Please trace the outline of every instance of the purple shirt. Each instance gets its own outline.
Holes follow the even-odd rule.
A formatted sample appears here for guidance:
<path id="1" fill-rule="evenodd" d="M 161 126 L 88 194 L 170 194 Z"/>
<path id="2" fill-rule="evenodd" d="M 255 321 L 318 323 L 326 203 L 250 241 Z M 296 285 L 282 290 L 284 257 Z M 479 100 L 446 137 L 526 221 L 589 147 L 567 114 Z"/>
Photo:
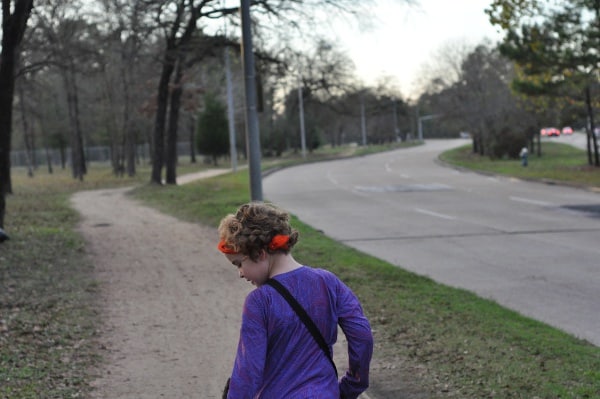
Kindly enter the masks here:
<path id="1" fill-rule="evenodd" d="M 300 319 L 284 298 L 272 286 L 264 285 L 252 291 L 246 298 L 243 310 L 240 337 L 228 395 L 229 399 L 255 398 L 274 399 L 324 399 L 355 399 L 368 387 L 369 365 L 373 349 L 373 340 L 370 325 L 357 298 L 349 288 L 330 272 L 305 266 L 274 277 L 289 290 L 292 295 L 306 311 L 320 331 L 331 350 L 337 339 L 337 324 L 341 327 L 348 341 L 349 366 L 345 374 L 339 381 L 330 362 Z"/>

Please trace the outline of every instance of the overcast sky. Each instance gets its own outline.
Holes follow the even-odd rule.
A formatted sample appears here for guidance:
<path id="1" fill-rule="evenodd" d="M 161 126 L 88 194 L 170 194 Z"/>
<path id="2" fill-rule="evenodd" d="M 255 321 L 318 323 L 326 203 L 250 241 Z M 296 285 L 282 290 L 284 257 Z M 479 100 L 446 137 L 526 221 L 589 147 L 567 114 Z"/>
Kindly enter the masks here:
<path id="1" fill-rule="evenodd" d="M 363 33 L 356 27 L 336 26 L 335 30 L 340 44 L 347 49 L 356 66 L 358 76 L 368 84 L 373 84 L 382 74 L 395 77 L 403 95 L 408 97 L 415 92 L 414 80 L 424 63 L 430 62 L 438 50 L 447 43 L 462 42 L 472 45 L 480 44 L 485 37 L 495 42 L 501 37 L 496 27 L 492 27 L 484 10 L 492 0 L 419 0 L 419 4 L 414 6 L 403 5 L 397 0 L 379 0 L 379 5 L 375 11 L 377 19 L 369 31 Z"/>

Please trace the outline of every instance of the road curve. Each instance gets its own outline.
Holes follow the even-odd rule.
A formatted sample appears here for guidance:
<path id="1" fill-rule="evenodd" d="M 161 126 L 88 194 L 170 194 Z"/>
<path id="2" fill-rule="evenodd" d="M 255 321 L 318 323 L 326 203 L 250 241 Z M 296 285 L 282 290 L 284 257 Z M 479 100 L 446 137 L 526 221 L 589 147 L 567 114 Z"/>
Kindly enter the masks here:
<path id="1" fill-rule="evenodd" d="M 469 290 L 528 316 L 547 323 L 600 346 L 600 244 L 600 194 L 574 188 L 521 181 L 516 179 L 488 176 L 445 167 L 436 162 L 438 154 L 447 149 L 465 144 L 468 140 L 428 140 L 425 145 L 352 159 L 305 165 L 284 169 L 266 177 L 263 182 L 265 198 L 281 206 L 334 239 L 411 271 L 428 276 L 444 284 Z"/>

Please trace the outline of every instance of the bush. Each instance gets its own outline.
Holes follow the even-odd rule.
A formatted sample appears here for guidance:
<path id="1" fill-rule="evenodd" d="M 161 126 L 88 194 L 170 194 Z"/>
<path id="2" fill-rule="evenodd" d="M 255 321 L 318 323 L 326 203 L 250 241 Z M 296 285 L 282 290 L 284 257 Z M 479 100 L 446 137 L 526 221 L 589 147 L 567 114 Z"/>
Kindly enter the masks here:
<path id="1" fill-rule="evenodd" d="M 486 146 L 489 150 L 489 156 L 495 159 L 509 157 L 507 158 L 518 159 L 521 150 L 527 143 L 525 135 L 519 132 L 516 132 L 509 127 L 505 127 L 498 133 L 490 136 L 488 145 Z"/>
<path id="2" fill-rule="evenodd" d="M 230 144 L 228 130 L 228 123 L 225 106 L 212 94 L 205 95 L 205 107 L 199 117 L 197 136 L 197 148 L 200 153 L 211 157 L 215 166 L 217 165 L 217 160 L 219 156 L 228 154 Z"/>

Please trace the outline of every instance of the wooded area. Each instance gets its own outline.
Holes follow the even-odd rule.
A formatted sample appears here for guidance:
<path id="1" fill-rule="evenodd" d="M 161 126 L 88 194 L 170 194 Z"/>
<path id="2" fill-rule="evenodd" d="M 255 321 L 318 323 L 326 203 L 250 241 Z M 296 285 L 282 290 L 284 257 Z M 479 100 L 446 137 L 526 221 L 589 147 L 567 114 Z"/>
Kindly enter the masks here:
<path id="1" fill-rule="evenodd" d="M 108 146 L 113 172 L 119 175 L 134 175 L 140 161 L 139 147 L 149 148 L 153 184 L 176 184 L 177 145 L 186 142 L 193 161 L 197 151 L 215 162 L 219 156 L 233 152 L 245 155 L 243 72 L 241 68 L 239 2 L 184 0 L 3 0 L 2 58 L 0 64 L 0 228 L 4 223 L 5 196 L 10 193 L 10 150 L 25 151 L 30 176 L 43 165 L 50 174 L 54 166 L 70 167 L 74 179 L 84 179 L 87 170 L 86 149 L 95 146 Z M 598 94 L 598 53 L 600 37 L 600 0 L 550 1 L 492 1 L 488 10 L 491 22 L 507 32 L 501 45 L 484 42 L 474 48 L 466 46 L 443 49 L 422 76 L 420 97 L 408 101 L 390 78 L 370 87 L 360 81 L 347 54 L 316 28 L 332 13 L 348 18 L 369 19 L 369 2 L 346 0 L 264 0 L 252 2 L 253 30 L 262 154 L 277 156 L 288 150 L 302 151 L 302 128 L 307 152 L 324 144 L 335 146 L 356 141 L 360 145 L 414 139 L 422 132 L 427 137 L 457 137 L 460 132 L 470 132 L 474 151 L 484 156 L 516 158 L 523 145 L 541 155 L 539 130 L 546 126 L 571 126 L 588 130 L 588 163 L 598 166 L 597 142 L 593 133 Z M 204 130 L 198 125 L 212 120 L 209 112 L 225 113 L 231 105 L 233 141 L 221 124 L 226 115 L 215 115 L 219 128 Z M 55 150 L 61 155 L 59 160 L 47 156 Z M 46 153 L 42 165 L 36 153 Z"/>

